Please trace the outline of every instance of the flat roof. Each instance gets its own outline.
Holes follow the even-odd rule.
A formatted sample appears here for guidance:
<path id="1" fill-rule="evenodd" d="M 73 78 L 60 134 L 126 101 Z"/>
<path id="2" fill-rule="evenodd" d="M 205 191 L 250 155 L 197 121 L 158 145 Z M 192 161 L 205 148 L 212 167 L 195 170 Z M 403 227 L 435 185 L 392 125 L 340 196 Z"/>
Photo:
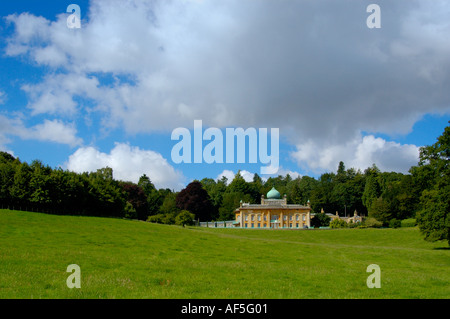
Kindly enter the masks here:
<path id="1" fill-rule="evenodd" d="M 311 207 L 300 205 L 267 205 L 249 204 L 251 205 L 246 205 L 238 208 L 235 210 L 250 209 L 304 209 L 311 210 Z"/>

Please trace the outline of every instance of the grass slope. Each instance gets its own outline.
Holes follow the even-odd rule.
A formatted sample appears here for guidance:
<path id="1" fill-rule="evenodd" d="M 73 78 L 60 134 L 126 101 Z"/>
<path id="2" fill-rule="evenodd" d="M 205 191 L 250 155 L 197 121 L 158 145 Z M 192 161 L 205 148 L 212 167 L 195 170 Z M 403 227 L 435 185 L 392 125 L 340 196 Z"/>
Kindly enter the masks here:
<path id="1" fill-rule="evenodd" d="M 429 243 L 424 241 L 417 228 L 278 231 L 262 230 L 187 228 L 116 219 L 107 219 L 88 217 L 54 216 L 34 213 L 0 210 L 0 298 L 206 298 L 292 298 L 450 298 L 450 250 L 446 249 L 446 243 Z M 65 283 L 69 275 L 66 271 L 69 264 L 78 264 L 81 268 L 81 289 L 69 289 Z M 368 289 L 366 267 L 371 264 L 378 264 L 381 269 L 381 289 Z"/>

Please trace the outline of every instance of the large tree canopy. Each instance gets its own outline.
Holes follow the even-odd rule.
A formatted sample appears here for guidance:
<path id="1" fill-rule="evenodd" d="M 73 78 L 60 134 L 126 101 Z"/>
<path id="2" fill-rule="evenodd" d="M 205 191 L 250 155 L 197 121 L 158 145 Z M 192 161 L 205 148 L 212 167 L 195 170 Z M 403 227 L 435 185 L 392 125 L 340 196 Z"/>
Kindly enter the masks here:
<path id="1" fill-rule="evenodd" d="M 424 235 L 426 240 L 434 241 L 439 240 L 447 240 L 450 246 L 450 167 L 449 163 L 450 155 L 450 126 L 447 126 L 441 136 L 439 136 L 436 143 L 430 146 L 422 147 L 420 153 L 420 159 L 419 166 L 411 170 L 418 180 L 423 181 L 424 179 L 428 181 L 425 185 L 429 187 L 423 191 L 420 200 L 421 208 L 417 214 L 417 220 L 420 230 Z"/>
<path id="2" fill-rule="evenodd" d="M 214 219 L 216 216 L 216 211 L 207 192 L 199 181 L 193 181 L 184 189 L 177 195 L 176 200 L 177 207 L 182 210 L 186 210 L 195 215 L 195 219 L 199 219 L 202 221 L 208 221 Z"/>

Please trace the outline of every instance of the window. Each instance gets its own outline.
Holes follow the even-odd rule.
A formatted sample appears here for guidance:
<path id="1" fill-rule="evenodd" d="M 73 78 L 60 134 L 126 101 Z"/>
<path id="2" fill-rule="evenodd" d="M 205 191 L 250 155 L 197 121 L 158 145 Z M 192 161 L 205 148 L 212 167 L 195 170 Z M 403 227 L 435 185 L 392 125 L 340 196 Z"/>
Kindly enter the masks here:
<path id="1" fill-rule="evenodd" d="M 249 227 L 248 226 L 248 223 L 245 223 L 245 228 Z"/>
<path id="2" fill-rule="evenodd" d="M 285 215 L 283 219 L 285 221 L 287 221 L 287 216 Z"/>
<path id="3" fill-rule="evenodd" d="M 302 215 L 302 220 L 305 221 L 306 217 L 305 219 L 305 215 Z"/>
<path id="4" fill-rule="evenodd" d="M 296 221 L 299 221 L 299 215 L 296 215 Z"/>
<path id="5" fill-rule="evenodd" d="M 259 214 L 257 217 L 258 222 L 259 221 L 261 221 L 261 216 Z"/>
<path id="6" fill-rule="evenodd" d="M 289 227 L 292 228 L 292 223 L 291 224 L 290 222 Z"/>
<path id="7" fill-rule="evenodd" d="M 290 222 L 291 221 L 293 220 L 293 216 L 291 214 L 289 217 Z"/>
<path id="8" fill-rule="evenodd" d="M 300 227 L 299 226 L 299 223 L 296 223 L 296 228 Z"/>
<path id="9" fill-rule="evenodd" d="M 259 224 L 258 222 L 257 227 L 260 228 L 260 223 Z"/>
<path id="10" fill-rule="evenodd" d="M 254 223 L 251 223 L 251 228 L 254 228 Z"/>
<path id="11" fill-rule="evenodd" d="M 264 215 L 263 220 L 266 221 L 267 221 L 267 216 Z"/>
<path id="12" fill-rule="evenodd" d="M 254 215 L 251 216 L 251 221 L 254 221 Z"/>
<path id="13" fill-rule="evenodd" d="M 245 221 L 248 221 L 248 217 L 249 216 L 245 215 Z"/>

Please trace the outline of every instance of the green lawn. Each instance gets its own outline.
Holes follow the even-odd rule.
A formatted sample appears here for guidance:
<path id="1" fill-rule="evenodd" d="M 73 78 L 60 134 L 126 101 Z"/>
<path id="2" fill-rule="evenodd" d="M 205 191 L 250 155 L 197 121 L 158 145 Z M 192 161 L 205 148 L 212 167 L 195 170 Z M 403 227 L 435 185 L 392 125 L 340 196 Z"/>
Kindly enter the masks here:
<path id="1" fill-rule="evenodd" d="M 223 298 L 233 299 L 252 298 L 450 298 L 450 251 L 446 242 L 429 243 L 424 241 L 417 228 L 383 229 L 299 230 L 277 230 L 213 229 L 159 225 L 135 221 L 86 217 L 58 216 L 23 212 L 0 210 L 0 298 L 202 298 L 206 299 Z M 381 270 L 381 289 L 368 289 L 366 267 L 371 264 L 378 264 Z M 81 267 L 81 289 L 69 289 L 65 283 L 69 275 L 66 270 L 71 263 Z"/>

